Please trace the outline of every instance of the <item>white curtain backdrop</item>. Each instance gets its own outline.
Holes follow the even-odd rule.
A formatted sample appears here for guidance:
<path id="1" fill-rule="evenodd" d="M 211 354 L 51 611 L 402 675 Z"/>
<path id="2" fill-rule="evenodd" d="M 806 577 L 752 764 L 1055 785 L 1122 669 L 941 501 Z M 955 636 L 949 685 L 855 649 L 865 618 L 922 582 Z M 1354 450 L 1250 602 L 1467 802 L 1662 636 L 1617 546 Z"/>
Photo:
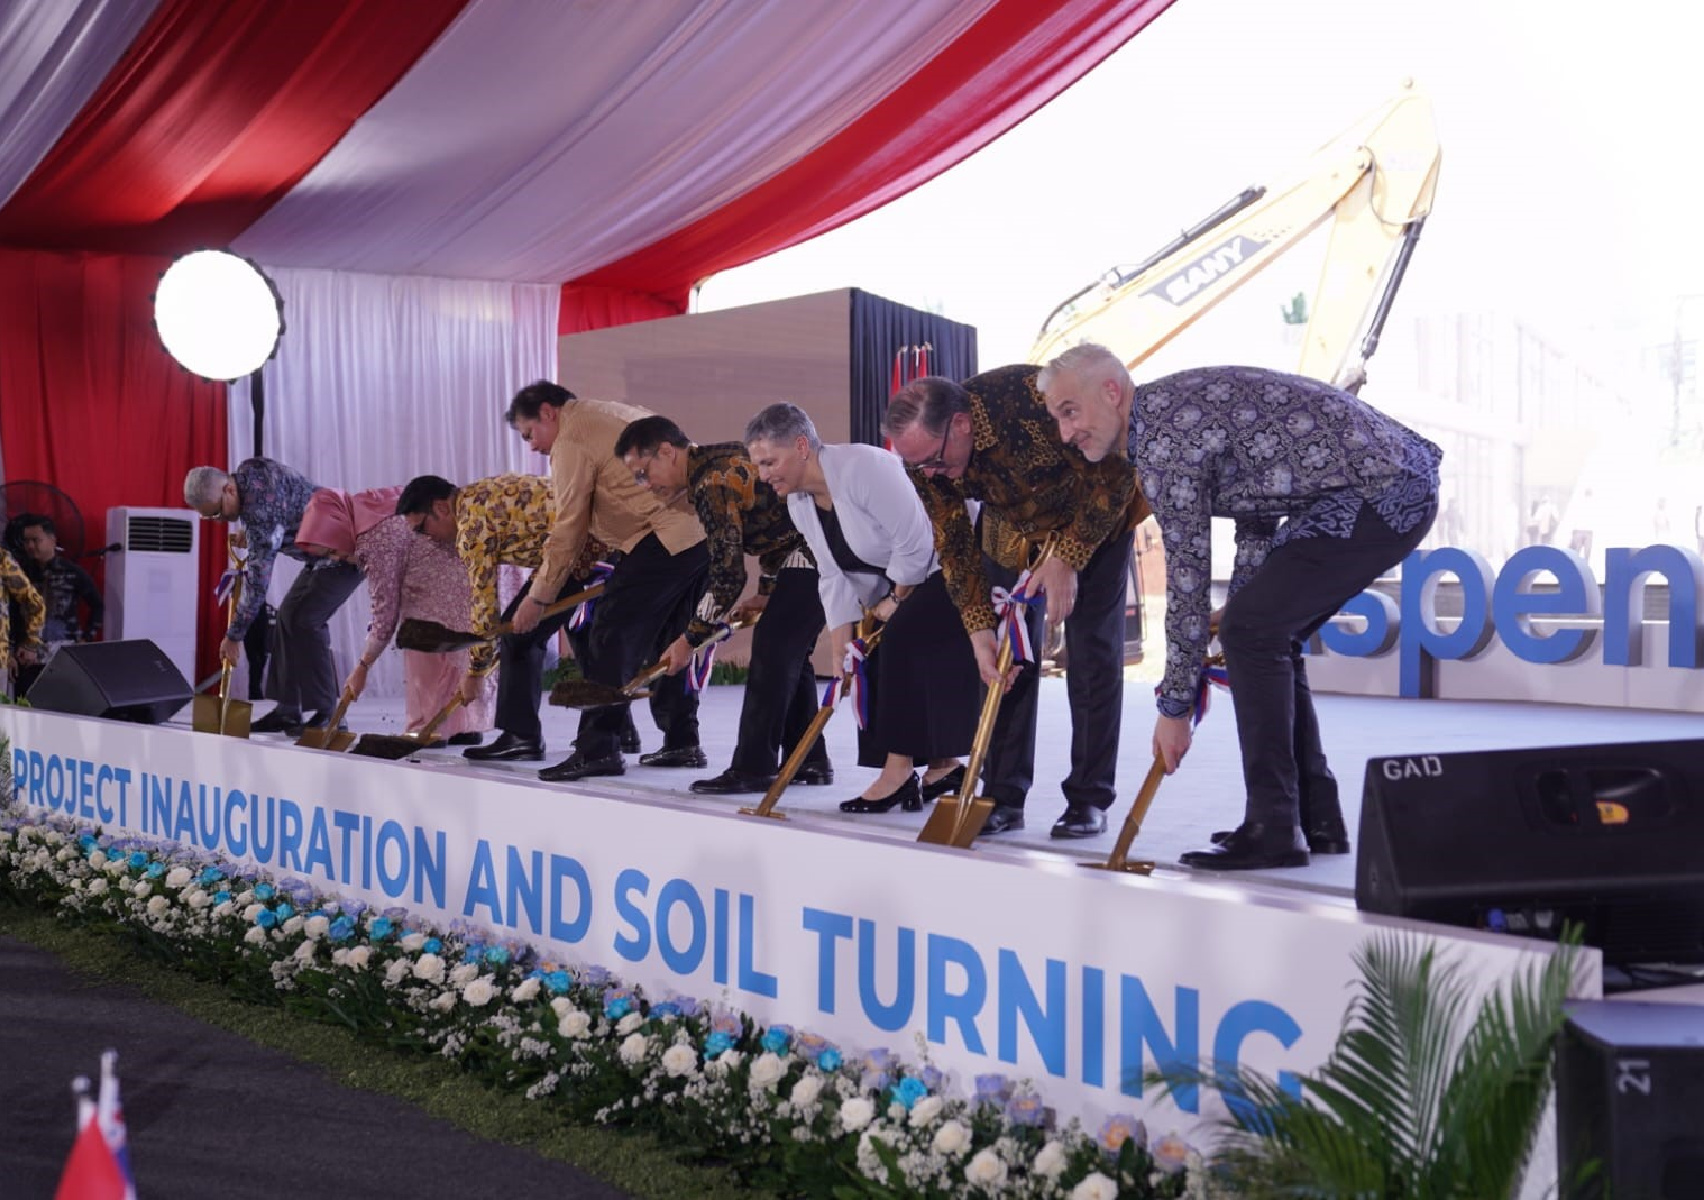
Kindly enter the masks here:
<path id="1" fill-rule="evenodd" d="M 556 378 L 557 287 L 265 267 L 283 298 L 285 331 L 277 355 L 265 368 L 264 453 L 323 485 L 352 490 L 403 484 L 419 473 L 439 474 L 458 484 L 505 471 L 541 472 L 546 461 L 526 448 L 502 420 L 512 394 L 534 380 Z M 362 586 L 333 621 L 332 634 L 339 678 L 352 666 L 371 612 Z M 253 455 L 253 424 L 248 382 L 230 386 L 230 463 Z M 392 650 L 370 673 L 369 696 L 397 696 L 402 692 L 400 655 Z M 276 605 L 298 571 L 295 563 L 282 558 L 268 595 Z"/>

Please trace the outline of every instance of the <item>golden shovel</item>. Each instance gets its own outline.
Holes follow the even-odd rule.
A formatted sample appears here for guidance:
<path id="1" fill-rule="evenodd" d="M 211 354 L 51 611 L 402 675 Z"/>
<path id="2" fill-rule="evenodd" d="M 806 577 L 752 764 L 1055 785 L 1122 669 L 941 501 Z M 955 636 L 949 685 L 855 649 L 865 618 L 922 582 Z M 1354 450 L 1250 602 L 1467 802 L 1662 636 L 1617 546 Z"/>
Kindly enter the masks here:
<path id="1" fill-rule="evenodd" d="M 230 690 L 234 666 L 222 661 L 219 688 L 217 695 L 197 694 L 192 701 L 192 727 L 196 732 L 211 733 L 245 739 L 249 738 L 253 704 L 247 701 L 231 699 Z M 232 620 L 239 603 L 244 581 L 243 569 L 246 563 L 246 550 L 239 550 L 237 534 L 231 534 L 228 546 L 229 561 L 237 571 L 227 598 L 227 623 Z"/>
<path id="2" fill-rule="evenodd" d="M 937 800 L 918 838 L 918 842 L 969 848 L 981 831 L 995 803 L 976 794 L 982 768 L 992 737 L 1001 701 L 1006 690 L 1004 680 L 1013 663 L 1014 648 L 1002 622 L 996 664 L 997 682 L 987 689 L 960 792 L 957 796 L 945 796 Z M 1032 575 L 1052 557 L 1059 535 L 1049 534 L 1030 570 Z"/>
<path id="3" fill-rule="evenodd" d="M 402 622 L 395 637 L 395 644 L 401 649 L 433 653 L 447 653 L 480 644 L 513 632 L 511 622 L 501 623 L 489 637 L 453 629 L 434 621 L 411 618 Z M 539 618 L 543 621 L 603 595 L 607 584 L 600 582 L 546 606 Z"/>
<path id="4" fill-rule="evenodd" d="M 650 695 L 645 689 L 669 673 L 666 663 L 659 661 L 644 668 L 625 685 L 619 688 L 582 677 L 560 680 L 553 686 L 549 699 L 551 705 L 585 710 L 609 707 L 644 698 Z M 758 615 L 753 613 L 723 625 L 698 648 L 702 651 L 730 637 L 733 633 L 756 623 Z"/>
<path id="5" fill-rule="evenodd" d="M 740 807 L 738 812 L 742 815 L 784 820 L 787 814 L 774 810 L 779 798 L 792 781 L 832 716 L 839 698 L 847 694 L 851 686 L 853 671 L 849 669 L 842 674 L 838 696 L 835 702 L 821 706 L 789 755 L 776 778 L 757 807 Z M 857 635 L 863 642 L 866 656 L 874 650 L 886 626 L 877 626 L 869 633 L 863 631 L 874 623 L 867 614 Z"/>
<path id="6" fill-rule="evenodd" d="M 356 754 L 394 761 L 403 759 L 427 747 L 433 741 L 437 728 L 465 702 L 459 692 L 438 712 L 424 728 L 412 734 L 392 735 L 370 733 L 362 735 L 352 751 Z"/>
<path id="7" fill-rule="evenodd" d="M 357 736 L 354 732 L 339 728 L 348 709 L 355 699 L 353 691 L 347 688 L 341 694 L 339 702 L 325 727 L 307 727 L 295 744 L 304 747 L 329 750 L 335 753 L 345 752 L 355 743 Z"/>

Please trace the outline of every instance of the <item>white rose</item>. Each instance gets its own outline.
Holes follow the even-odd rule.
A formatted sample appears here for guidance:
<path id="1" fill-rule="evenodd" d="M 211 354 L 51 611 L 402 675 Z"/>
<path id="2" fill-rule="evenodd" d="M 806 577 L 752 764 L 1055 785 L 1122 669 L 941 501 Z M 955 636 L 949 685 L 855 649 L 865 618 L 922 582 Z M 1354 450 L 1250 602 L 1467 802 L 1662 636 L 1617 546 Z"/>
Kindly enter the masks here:
<path id="1" fill-rule="evenodd" d="M 107 856 L 104 851 L 97 849 L 89 856 L 89 864 L 92 869 L 100 869 L 105 865 L 108 860 Z"/>
<path id="2" fill-rule="evenodd" d="M 444 959 L 434 954 L 427 953 L 422 955 L 414 964 L 412 971 L 415 978 L 429 982 L 438 982 L 443 979 L 445 972 Z"/>
<path id="3" fill-rule="evenodd" d="M 412 932 L 403 936 L 400 943 L 403 949 L 410 953 L 418 951 L 422 948 L 426 939 L 424 934 L 417 932 Z"/>
<path id="4" fill-rule="evenodd" d="M 88 886 L 88 893 L 92 896 L 97 896 L 105 894 L 109 890 L 109 886 L 106 880 L 97 878 L 91 881 Z"/>
<path id="5" fill-rule="evenodd" d="M 244 942 L 257 945 L 264 943 L 266 939 L 266 931 L 258 925 L 252 925 L 244 935 Z"/>
<path id="6" fill-rule="evenodd" d="M 563 1014 L 559 1020 L 558 1031 L 560 1036 L 571 1039 L 586 1037 L 591 1027 L 591 1016 L 582 1010 L 574 1009 Z"/>
<path id="7" fill-rule="evenodd" d="M 346 964 L 350 967 L 357 970 L 363 969 L 368 965 L 371 954 L 371 948 L 366 945 L 360 945 L 349 950 L 346 955 Z"/>
<path id="8" fill-rule="evenodd" d="M 932 1142 L 932 1149 L 935 1153 L 955 1157 L 969 1149 L 971 1142 L 971 1132 L 961 1123 L 956 1120 L 948 1120 L 937 1130 Z"/>
<path id="9" fill-rule="evenodd" d="M 736 1070 L 744 1061 L 744 1056 L 740 1051 L 729 1050 L 717 1057 L 716 1063 L 728 1072 Z"/>
<path id="10" fill-rule="evenodd" d="M 244 910 L 243 917 L 244 921 L 253 924 L 258 916 L 264 909 L 263 905 L 256 903 L 250 905 Z"/>
<path id="11" fill-rule="evenodd" d="M 332 951 L 331 960 L 334 965 L 341 966 L 346 966 L 348 961 L 348 950 L 343 948 L 339 948 Z"/>
<path id="12" fill-rule="evenodd" d="M 495 994 L 496 990 L 490 976 L 483 976 L 467 983 L 463 989 L 463 999 L 472 1007 L 483 1007 L 491 1001 Z"/>
<path id="13" fill-rule="evenodd" d="M 74 852 L 67 846 L 60 849 L 54 856 L 54 860 L 61 863 L 70 861 L 74 856 Z"/>
<path id="14" fill-rule="evenodd" d="M 1117 1200 L 1118 1188 L 1114 1181 L 1100 1172 L 1094 1172 L 1077 1184 L 1070 1194 L 1070 1200 Z"/>
<path id="15" fill-rule="evenodd" d="M 185 900 L 192 909 L 200 910 L 209 907 L 212 903 L 212 898 L 204 889 L 196 888 L 186 893 Z"/>
<path id="16" fill-rule="evenodd" d="M 317 944 L 311 941 L 304 941 L 298 944 L 293 956 L 296 960 L 305 964 L 313 962 L 316 956 Z"/>
<path id="17" fill-rule="evenodd" d="M 397 986 L 411 973 L 411 963 L 403 958 L 391 962 L 387 968 L 384 977 L 385 985 L 393 988 Z"/>
<path id="18" fill-rule="evenodd" d="M 966 1167 L 964 1173 L 967 1183 L 988 1191 L 995 1191 L 1005 1183 L 1007 1178 L 1007 1165 L 992 1148 L 985 1148 L 974 1155 Z"/>
<path id="19" fill-rule="evenodd" d="M 804 1107 L 813 1104 L 818 1098 L 821 1087 L 820 1077 L 808 1074 L 800 1079 L 793 1088 L 789 1098 L 794 1107 Z"/>
<path id="20" fill-rule="evenodd" d="M 766 1052 L 754 1059 L 749 1077 L 753 1086 L 772 1090 L 786 1072 L 786 1065 L 780 1057 L 771 1052 Z"/>
<path id="21" fill-rule="evenodd" d="M 188 883 L 194 877 L 194 873 L 186 867 L 180 866 L 168 872 L 165 878 L 166 885 L 173 888 L 181 888 Z"/>
<path id="22" fill-rule="evenodd" d="M 166 912 L 170 906 L 170 902 L 165 896 L 155 896 L 148 901 L 147 910 L 150 915 L 157 917 Z"/>
<path id="23" fill-rule="evenodd" d="M 566 996 L 557 996 L 551 1000 L 550 1005 L 552 1011 L 559 1019 L 566 1016 L 572 1007 L 572 1003 Z"/>
<path id="24" fill-rule="evenodd" d="M 914 1128 L 923 1128 L 933 1123 L 941 1114 L 944 1104 L 939 1096 L 925 1096 L 914 1104 L 909 1113 L 909 1123 Z"/>
<path id="25" fill-rule="evenodd" d="M 847 1100 L 840 1108 L 840 1118 L 842 1125 L 847 1132 L 855 1132 L 866 1127 L 874 1117 L 874 1104 L 867 1098 L 858 1095 Z"/>
<path id="26" fill-rule="evenodd" d="M 152 889 L 150 885 L 147 881 L 140 881 L 133 886 L 133 894 L 139 899 L 148 897 L 151 893 Z"/>
<path id="27" fill-rule="evenodd" d="M 698 1057 L 696 1051 L 689 1045 L 677 1042 L 669 1047 L 663 1054 L 661 1060 L 662 1065 L 669 1075 L 678 1077 L 691 1074 L 697 1067 Z"/>
<path id="28" fill-rule="evenodd" d="M 451 971 L 449 978 L 451 983 L 459 987 L 478 977 L 479 973 L 479 968 L 477 964 L 469 963 L 464 963 Z"/>
<path id="29" fill-rule="evenodd" d="M 302 927 L 304 934 L 308 939 L 316 941 L 325 936 L 329 930 L 330 921 L 325 916 L 315 915 L 307 920 Z"/>
<path id="30" fill-rule="evenodd" d="M 235 903 L 239 906 L 247 906 L 254 902 L 256 898 L 254 891 L 250 888 L 244 890 L 235 897 Z"/>
<path id="31" fill-rule="evenodd" d="M 631 1065 L 636 1065 L 644 1060 L 649 1050 L 649 1038 L 641 1033 L 632 1033 L 621 1044 L 618 1050 L 618 1054 L 622 1062 Z"/>
<path id="32" fill-rule="evenodd" d="M 536 978 L 527 978 L 512 991 L 512 999 L 519 1003 L 527 1002 L 536 998 L 540 990 L 540 981 Z"/>
<path id="33" fill-rule="evenodd" d="M 213 918 L 222 920 L 226 918 L 235 910 L 232 901 L 227 900 L 217 905 L 212 911 L 211 915 Z"/>
<path id="34" fill-rule="evenodd" d="M 455 992 L 443 992 L 429 1001 L 429 1007 L 438 1012 L 442 1013 L 450 1011 L 455 1005 L 457 997 Z"/>
<path id="35" fill-rule="evenodd" d="M 281 928 L 281 932 L 287 936 L 293 936 L 303 931 L 305 920 L 301 915 L 293 915 L 286 919 Z"/>
<path id="36" fill-rule="evenodd" d="M 125 874 L 127 870 L 127 866 L 126 861 L 122 858 L 110 859 L 103 869 L 109 875 L 116 876 Z"/>
<path id="37" fill-rule="evenodd" d="M 616 1027 L 616 1034 L 621 1035 L 628 1035 L 638 1030 L 644 1023 L 645 1018 L 636 1011 L 625 1015 L 620 1019 Z"/>
<path id="38" fill-rule="evenodd" d="M 1032 1165 L 1032 1173 L 1048 1178 L 1056 1178 L 1063 1173 L 1067 1163 L 1064 1147 L 1058 1141 L 1048 1141 L 1037 1154 Z"/>

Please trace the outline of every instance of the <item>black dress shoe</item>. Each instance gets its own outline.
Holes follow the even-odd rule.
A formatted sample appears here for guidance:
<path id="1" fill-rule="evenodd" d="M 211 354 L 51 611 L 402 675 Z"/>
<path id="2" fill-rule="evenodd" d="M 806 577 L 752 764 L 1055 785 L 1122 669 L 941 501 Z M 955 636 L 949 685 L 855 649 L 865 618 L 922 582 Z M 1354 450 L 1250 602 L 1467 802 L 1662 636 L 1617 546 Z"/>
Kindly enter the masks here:
<path id="1" fill-rule="evenodd" d="M 1105 811 L 1090 805 L 1069 805 L 1051 828 L 1051 837 L 1058 839 L 1081 839 L 1100 835 L 1106 833 L 1107 823 Z"/>
<path id="2" fill-rule="evenodd" d="M 691 768 L 705 768 L 709 763 L 701 747 L 695 745 L 671 749 L 667 748 L 641 755 L 639 761 L 641 765 L 651 767 Z"/>
<path id="3" fill-rule="evenodd" d="M 1208 850 L 1188 852 L 1181 856 L 1183 865 L 1206 870 L 1250 870 L 1301 867 L 1309 864 L 1310 858 L 1299 830 L 1292 826 L 1273 826 L 1255 822 L 1246 822 L 1220 843 Z"/>
<path id="4" fill-rule="evenodd" d="M 962 788 L 966 769 L 961 765 L 933 782 L 926 782 L 921 785 L 922 798 L 928 803 L 946 795 L 956 793 Z"/>
<path id="5" fill-rule="evenodd" d="M 808 764 L 801 766 L 792 779 L 791 784 L 809 786 L 823 786 L 832 785 L 834 781 L 834 772 L 831 764 Z"/>
<path id="6" fill-rule="evenodd" d="M 302 728 L 325 729 L 332 715 L 330 710 L 316 712 L 304 722 Z M 347 721 L 341 721 L 337 727 L 336 732 L 349 732 Z M 300 736 L 299 732 L 296 736 Z"/>
<path id="7" fill-rule="evenodd" d="M 463 753 L 465 758 L 472 761 L 539 761 L 544 757 L 545 747 L 541 740 L 525 738 L 504 731 L 492 744 L 468 748 Z"/>
<path id="8" fill-rule="evenodd" d="M 979 835 L 986 836 L 1015 831 L 1022 831 L 1025 827 L 1024 810 L 1022 806 L 996 804 L 990 813 Z"/>
<path id="9" fill-rule="evenodd" d="M 642 746 L 639 735 L 636 729 L 630 727 L 621 734 L 620 741 L 620 748 L 623 753 L 632 754 L 640 753 Z"/>
<path id="10" fill-rule="evenodd" d="M 1310 854 L 1329 855 L 1345 855 L 1351 852 L 1351 842 L 1340 822 L 1337 830 L 1307 830 L 1305 836 Z M 1214 845 L 1222 845 L 1235 831 L 1222 830 L 1213 832 L 1210 839 Z"/>
<path id="11" fill-rule="evenodd" d="M 476 731 L 465 731 L 447 737 L 447 744 L 453 746 L 478 746 L 482 744 L 484 739 L 484 733 Z"/>
<path id="12" fill-rule="evenodd" d="M 284 733 L 290 736 L 299 737 L 303 731 L 306 724 L 300 712 L 275 708 L 267 714 L 250 722 L 250 733 Z"/>
<path id="13" fill-rule="evenodd" d="M 919 812 L 923 805 L 916 775 L 912 774 L 901 784 L 885 797 L 875 798 L 858 797 L 841 802 L 840 810 L 847 813 L 858 814 L 885 813 L 898 805 L 906 812 Z"/>
<path id="14" fill-rule="evenodd" d="M 766 793 L 773 780 L 772 778 L 749 774 L 730 768 L 719 775 L 711 778 L 694 781 L 688 789 L 697 794 L 726 795 Z"/>
<path id="15" fill-rule="evenodd" d="M 537 773 L 540 779 L 547 782 L 568 782 L 590 777 L 617 776 L 623 775 L 625 771 L 624 761 L 619 754 L 599 759 L 589 759 L 576 751 L 563 761 L 555 766 L 542 769 Z"/>

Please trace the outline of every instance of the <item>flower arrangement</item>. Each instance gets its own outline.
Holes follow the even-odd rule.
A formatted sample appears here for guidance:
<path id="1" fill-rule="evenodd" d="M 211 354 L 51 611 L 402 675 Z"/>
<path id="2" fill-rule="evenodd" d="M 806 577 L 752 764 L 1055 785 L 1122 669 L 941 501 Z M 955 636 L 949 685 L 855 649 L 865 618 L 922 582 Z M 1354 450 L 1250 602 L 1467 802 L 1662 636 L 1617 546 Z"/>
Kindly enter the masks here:
<path id="1" fill-rule="evenodd" d="M 540 961 L 532 947 L 460 923 L 436 930 L 402 909 L 374 910 L 360 901 L 321 895 L 303 880 L 272 880 L 176 843 L 113 836 L 59 817 L 43 819 L 14 804 L 0 810 L 0 897 L 50 907 L 60 918 L 111 930 L 167 963 L 227 986 L 244 998 L 337 1024 L 393 1049 L 440 1055 L 496 1086 L 556 1107 L 566 1119 L 653 1129 L 678 1144 L 727 1163 L 749 1183 L 792 1194 L 843 1197 L 1021 1197 L 1056 1200 L 1207 1196 L 1208 1175 L 1198 1154 L 1175 1135 L 1150 1141 L 1141 1121 L 1116 1116 L 1092 1133 L 1075 1121 L 1059 1123 L 1031 1087 L 999 1075 L 977 1076 L 972 1095 L 949 1094 L 948 1081 L 926 1061 L 911 1066 L 887 1048 L 857 1051 L 782 1024 L 764 1026 L 733 1008 L 687 996 L 648 996 L 595 965 Z"/>

